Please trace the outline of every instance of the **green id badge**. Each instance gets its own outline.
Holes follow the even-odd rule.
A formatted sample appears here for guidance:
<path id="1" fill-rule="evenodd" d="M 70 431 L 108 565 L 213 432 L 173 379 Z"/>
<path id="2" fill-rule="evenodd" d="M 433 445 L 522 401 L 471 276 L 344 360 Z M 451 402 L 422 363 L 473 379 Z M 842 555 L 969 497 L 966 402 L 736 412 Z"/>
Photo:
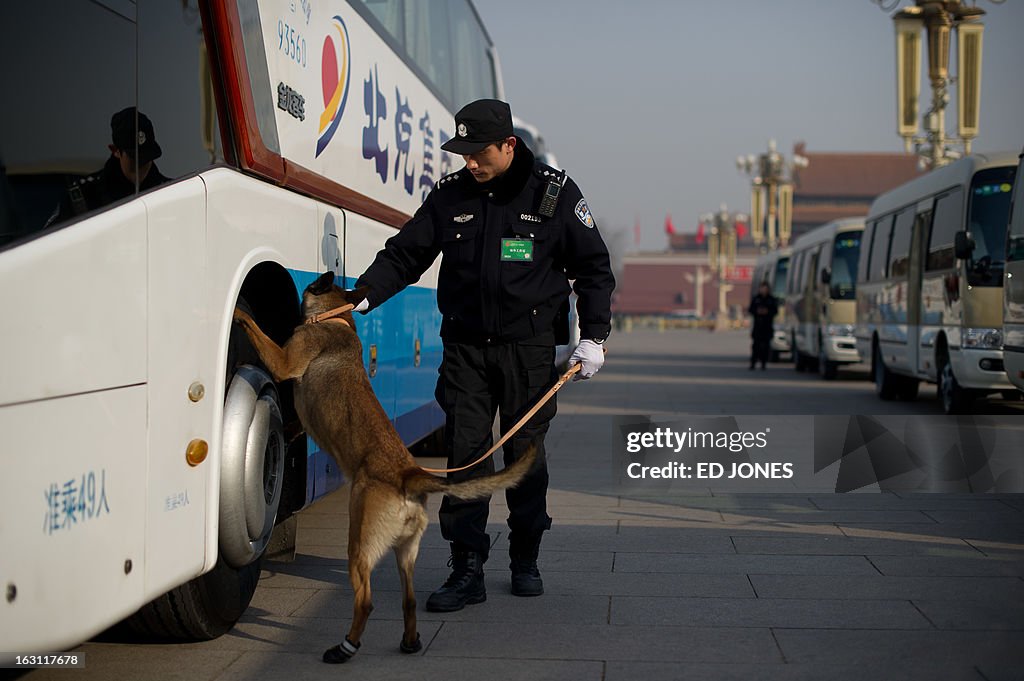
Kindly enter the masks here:
<path id="1" fill-rule="evenodd" d="M 533 250 L 533 239 L 511 239 L 507 238 L 502 240 L 501 261 L 531 262 Z"/>

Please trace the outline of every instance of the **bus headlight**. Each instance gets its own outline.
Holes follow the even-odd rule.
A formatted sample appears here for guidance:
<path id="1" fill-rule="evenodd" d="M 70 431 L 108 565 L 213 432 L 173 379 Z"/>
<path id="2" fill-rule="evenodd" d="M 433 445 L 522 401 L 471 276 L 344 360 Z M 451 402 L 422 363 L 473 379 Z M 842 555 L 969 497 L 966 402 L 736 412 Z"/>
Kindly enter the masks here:
<path id="1" fill-rule="evenodd" d="M 826 335 L 831 336 L 852 336 L 854 333 L 854 325 L 850 324 L 828 324 L 825 329 Z"/>
<path id="2" fill-rule="evenodd" d="M 989 328 L 964 328 L 961 333 L 961 347 L 965 348 L 980 349 L 1001 349 L 1003 344 L 1003 337 L 1001 329 Z"/>

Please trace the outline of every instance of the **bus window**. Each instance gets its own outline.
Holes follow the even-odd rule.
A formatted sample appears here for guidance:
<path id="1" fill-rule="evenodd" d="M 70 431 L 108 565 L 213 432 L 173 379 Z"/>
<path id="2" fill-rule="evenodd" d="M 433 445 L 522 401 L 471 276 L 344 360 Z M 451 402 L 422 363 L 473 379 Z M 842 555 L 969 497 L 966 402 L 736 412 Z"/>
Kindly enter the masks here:
<path id="1" fill-rule="evenodd" d="M 889 277 L 904 278 L 909 271 L 909 257 L 911 238 L 916 208 L 912 206 L 903 210 L 896 216 L 892 234 L 889 259 Z"/>
<path id="2" fill-rule="evenodd" d="M 405 47 L 412 60 L 422 69 L 441 95 L 442 101 L 455 103 L 455 108 L 461 107 L 452 83 L 453 60 L 452 55 L 452 42 L 449 35 L 449 25 L 448 8 L 444 3 L 405 2 Z M 456 46 L 456 52 L 463 53 Z M 372 7 L 375 3 L 366 3 Z"/>
<path id="3" fill-rule="evenodd" d="M 878 280 L 885 279 L 888 273 L 888 255 L 891 232 L 892 216 L 887 216 L 875 222 L 873 242 L 870 257 L 870 265 L 869 280 Z"/>
<path id="4" fill-rule="evenodd" d="M 861 231 L 845 232 L 837 236 L 833 248 L 832 265 L 830 283 L 830 298 L 837 300 L 854 300 L 856 282 L 854 278 L 859 258 L 861 239 Z"/>
<path id="5" fill-rule="evenodd" d="M 1011 194 L 1015 168 L 1003 167 L 979 171 L 972 179 L 968 223 L 968 229 L 975 244 L 968 266 L 968 284 L 972 286 L 1001 286 L 1005 256 L 1006 234 Z"/>
<path id="6" fill-rule="evenodd" d="M 1007 262 L 1024 261 L 1024 194 L 1020 185 L 1024 182 L 1024 176 L 1015 178 L 1018 185 L 1011 211 L 1008 240 Z"/>
<path id="7" fill-rule="evenodd" d="M 867 281 L 870 265 L 870 255 L 872 239 L 875 231 L 874 226 L 875 222 L 865 226 L 865 231 L 862 237 L 863 251 L 864 257 L 858 258 L 857 275 L 857 281 Z"/>
<path id="8" fill-rule="evenodd" d="M 480 98 L 492 98 L 496 96 L 497 90 L 494 78 L 495 69 L 492 56 L 488 48 L 488 41 L 475 12 L 467 0 L 449 0 L 453 46 L 457 54 L 472 54 L 473 58 L 456 60 L 454 66 L 454 96 L 457 107 Z M 533 149 L 539 154 L 541 150 Z"/>
<path id="9" fill-rule="evenodd" d="M 954 247 L 954 240 L 956 232 L 963 229 L 963 191 L 959 187 L 948 194 L 940 197 L 935 201 L 934 214 L 926 264 L 926 271 L 946 269 L 952 268 L 955 264 Z"/>
<path id="10" fill-rule="evenodd" d="M 68 203 L 71 185 L 102 169 L 111 158 L 112 114 L 136 104 L 136 5 L 117 12 L 96 3 L 66 3 L 59 0 L 44 0 L 30 3 L 1 3 L 0 24 L 12 28 L 0 47 L 0 59 L 5 65 L 5 90 L 16 95 L 21 105 L 0 106 L 0 165 L 5 166 L 9 188 L 6 200 L 12 205 L 3 211 L 11 216 L 0 237 L 0 245 L 41 232 L 49 224 L 68 224 L 71 218 L 89 211 L 88 201 L 76 201 L 69 215 L 54 221 L 62 203 Z M 25 64 L 26 56 L 39 54 L 38 36 L 46 36 L 45 58 L 31 58 L 31 69 L 11 66 Z M 156 121 L 158 139 L 161 131 Z"/>
<path id="11" fill-rule="evenodd" d="M 773 289 L 772 293 L 775 298 L 779 300 L 784 299 L 786 292 L 786 286 L 789 258 L 779 258 L 775 266 L 775 271 L 773 283 Z"/>

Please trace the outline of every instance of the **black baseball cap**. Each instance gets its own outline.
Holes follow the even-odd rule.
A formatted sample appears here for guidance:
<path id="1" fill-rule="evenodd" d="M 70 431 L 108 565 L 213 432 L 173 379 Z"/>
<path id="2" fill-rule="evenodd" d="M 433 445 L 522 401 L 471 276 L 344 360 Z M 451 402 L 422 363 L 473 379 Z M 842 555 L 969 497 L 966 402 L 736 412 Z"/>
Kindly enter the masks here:
<path id="1" fill-rule="evenodd" d="M 442 145 L 442 150 L 461 155 L 477 153 L 489 145 L 514 135 L 511 111 L 509 105 L 503 101 L 491 99 L 482 99 L 470 103 L 463 107 L 455 116 L 456 136 Z"/>
<path id="2" fill-rule="evenodd" d="M 131 156 L 137 155 L 137 163 L 144 164 L 159 158 L 162 154 L 162 150 L 156 141 L 153 125 L 149 118 L 134 107 L 128 107 L 114 114 L 111 119 L 112 142 L 115 147 Z M 138 124 L 136 130 L 136 117 Z"/>

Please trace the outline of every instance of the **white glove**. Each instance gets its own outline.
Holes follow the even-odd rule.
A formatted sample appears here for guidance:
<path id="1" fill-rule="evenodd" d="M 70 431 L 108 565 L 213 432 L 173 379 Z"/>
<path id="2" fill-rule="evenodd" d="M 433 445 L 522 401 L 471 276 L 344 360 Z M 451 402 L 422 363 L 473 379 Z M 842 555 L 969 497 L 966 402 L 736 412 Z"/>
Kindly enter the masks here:
<path id="1" fill-rule="evenodd" d="M 365 298 L 355 306 L 354 311 L 359 312 L 365 312 L 369 307 L 369 303 L 367 298 Z"/>
<path id="2" fill-rule="evenodd" d="M 579 344 L 572 354 L 568 362 L 570 367 L 576 364 L 581 364 L 580 370 L 574 375 L 573 380 L 589 379 L 597 373 L 604 363 L 604 352 L 602 346 L 594 341 L 587 339 L 582 339 Z"/>

